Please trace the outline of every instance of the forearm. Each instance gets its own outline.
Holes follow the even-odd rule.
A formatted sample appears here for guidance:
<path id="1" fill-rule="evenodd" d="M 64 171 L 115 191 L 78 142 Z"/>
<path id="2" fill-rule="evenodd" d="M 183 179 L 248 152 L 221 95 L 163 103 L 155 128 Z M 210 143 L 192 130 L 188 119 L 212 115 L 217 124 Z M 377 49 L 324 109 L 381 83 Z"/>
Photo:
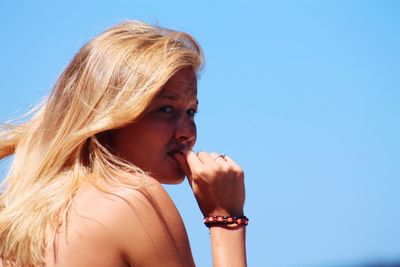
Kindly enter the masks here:
<path id="1" fill-rule="evenodd" d="M 228 226 L 219 226 L 215 225 L 215 226 L 210 227 L 210 234 L 214 267 L 223 267 L 227 266 L 232 267 L 240 267 L 247 266 L 246 261 L 245 236 L 245 232 L 246 230 L 244 226 L 236 226 L 232 227 Z"/>

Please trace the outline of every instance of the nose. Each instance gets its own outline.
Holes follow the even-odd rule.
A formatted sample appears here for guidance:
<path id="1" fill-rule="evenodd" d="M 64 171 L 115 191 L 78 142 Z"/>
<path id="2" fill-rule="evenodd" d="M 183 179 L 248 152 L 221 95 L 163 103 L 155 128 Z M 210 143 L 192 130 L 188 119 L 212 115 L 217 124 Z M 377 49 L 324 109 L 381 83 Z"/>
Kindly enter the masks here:
<path id="1" fill-rule="evenodd" d="M 195 125 L 194 119 L 190 117 L 186 114 L 184 114 L 184 115 L 180 117 L 176 124 L 175 134 L 175 138 L 178 142 L 183 143 L 189 147 L 191 149 L 194 145 L 196 140 L 197 134 L 196 123 Z"/>

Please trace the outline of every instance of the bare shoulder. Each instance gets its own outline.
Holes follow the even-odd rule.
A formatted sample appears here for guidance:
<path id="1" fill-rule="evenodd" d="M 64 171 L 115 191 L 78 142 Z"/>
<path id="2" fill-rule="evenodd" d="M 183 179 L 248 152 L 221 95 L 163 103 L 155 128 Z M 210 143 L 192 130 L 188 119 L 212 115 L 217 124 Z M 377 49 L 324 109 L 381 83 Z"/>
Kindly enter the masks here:
<path id="1" fill-rule="evenodd" d="M 136 188 L 128 187 L 106 187 L 106 193 L 91 185 L 85 185 L 78 193 L 74 200 L 70 209 L 67 227 L 63 227 L 57 235 L 54 253 L 49 253 L 47 262 L 53 262 L 49 266 L 154 266 L 161 265 L 165 266 L 194 265 L 186 232 L 178 211 L 163 187 L 156 180 L 149 179 L 143 187 Z"/>

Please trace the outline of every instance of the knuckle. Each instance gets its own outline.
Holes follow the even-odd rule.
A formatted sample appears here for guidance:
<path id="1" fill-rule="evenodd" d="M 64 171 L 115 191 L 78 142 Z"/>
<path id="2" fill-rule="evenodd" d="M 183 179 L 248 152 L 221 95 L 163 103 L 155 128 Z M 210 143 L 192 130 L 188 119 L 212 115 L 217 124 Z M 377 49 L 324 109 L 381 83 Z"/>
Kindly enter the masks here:
<path id="1" fill-rule="evenodd" d="M 226 173 L 231 171 L 231 166 L 224 164 L 225 165 L 220 165 L 219 169 L 223 172 Z"/>
<path id="2" fill-rule="evenodd" d="M 215 157 L 219 155 L 219 154 L 215 152 L 213 152 L 209 154 L 213 157 Z"/>
<path id="3" fill-rule="evenodd" d="M 244 172 L 242 168 L 238 166 L 233 166 L 234 171 L 239 175 L 240 175 L 244 176 Z"/>
<path id="4" fill-rule="evenodd" d="M 218 154 L 214 152 L 213 152 L 209 154 L 211 155 L 210 156 L 214 159 L 218 156 Z"/>
<path id="5" fill-rule="evenodd" d="M 207 153 L 204 151 L 199 151 L 197 154 L 197 156 L 202 157 L 200 156 L 205 156 Z"/>

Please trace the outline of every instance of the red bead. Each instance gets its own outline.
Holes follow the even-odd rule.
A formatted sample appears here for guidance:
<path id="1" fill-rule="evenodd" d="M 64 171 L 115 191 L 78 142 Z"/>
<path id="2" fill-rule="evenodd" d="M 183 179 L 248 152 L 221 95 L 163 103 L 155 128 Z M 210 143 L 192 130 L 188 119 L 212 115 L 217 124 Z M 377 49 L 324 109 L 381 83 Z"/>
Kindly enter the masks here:
<path id="1" fill-rule="evenodd" d="M 238 217 L 232 216 L 212 215 L 214 216 L 208 216 L 204 217 L 203 221 L 207 227 L 209 227 L 214 224 L 223 224 L 228 225 L 235 224 L 238 226 L 247 226 L 248 224 L 248 219 L 246 216 L 242 216 Z"/>

